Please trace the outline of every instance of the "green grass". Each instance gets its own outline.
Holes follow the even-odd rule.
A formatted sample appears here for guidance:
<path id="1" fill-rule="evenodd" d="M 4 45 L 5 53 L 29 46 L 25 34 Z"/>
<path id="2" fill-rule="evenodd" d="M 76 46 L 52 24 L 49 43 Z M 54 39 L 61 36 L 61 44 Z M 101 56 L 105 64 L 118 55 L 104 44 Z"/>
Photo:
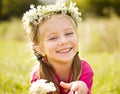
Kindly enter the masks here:
<path id="1" fill-rule="evenodd" d="M 119 94 L 120 92 L 120 75 L 119 71 L 120 67 L 120 40 L 119 38 L 120 32 L 119 28 L 120 24 L 120 19 L 117 17 L 109 19 L 89 19 L 80 24 L 79 28 L 80 34 L 80 43 L 79 41 L 80 47 L 80 57 L 83 59 L 87 60 L 92 67 L 94 71 L 94 81 L 92 90 L 93 94 Z M 18 20 L 15 19 L 8 22 L 4 22 L 0 23 L 0 82 L 0 94 L 30 94 L 29 90 L 30 84 L 29 80 L 30 78 L 30 73 L 33 66 L 35 64 L 33 59 L 32 54 L 29 49 L 29 46 L 25 46 L 28 42 L 22 40 L 25 40 L 25 33 L 23 29 L 21 21 L 17 19 Z"/>
<path id="2" fill-rule="evenodd" d="M 0 54 L 1 52 L 0 57 L 0 81 L 1 81 L 0 85 L 1 89 L 0 90 L 0 94 L 26 94 L 24 93 L 28 94 L 29 92 L 29 87 L 30 83 L 29 81 L 30 71 L 32 67 L 33 64 L 27 61 L 29 60 L 31 55 L 30 54 L 28 51 L 28 47 L 27 50 L 24 44 L 25 44 L 24 42 L 16 41 L 10 41 L 12 40 L 5 41 L 1 40 L 3 41 L 0 41 Z"/>
<path id="3" fill-rule="evenodd" d="M 120 82 L 119 84 L 120 78 L 119 80 L 120 75 L 119 71 L 120 65 L 120 57 L 119 59 L 120 55 L 119 52 L 116 52 L 111 54 L 106 52 L 101 52 L 103 53 L 90 53 L 82 54 L 81 57 L 85 59 L 89 62 L 92 67 L 94 71 L 94 77 L 93 90 L 92 88 L 93 94 L 119 94 L 120 92 Z"/>
<path id="4" fill-rule="evenodd" d="M 108 19 L 98 19 L 92 18 L 94 19 L 88 19 L 79 24 L 78 31 L 79 29 L 80 35 L 80 47 L 83 47 L 80 49 L 86 50 L 84 51 L 95 52 L 107 51 L 112 53 L 112 52 L 116 51 L 120 51 L 120 36 L 119 38 L 120 32 L 119 28 L 120 24 L 120 18 L 116 16 L 115 17 L 113 16 L 112 18 Z M 88 46 L 83 46 L 86 45 Z"/>
<path id="5" fill-rule="evenodd" d="M 25 32 L 24 28 L 23 27 L 21 19 L 14 18 L 8 21 L 4 21 L 0 23 L 0 39 L 9 40 L 24 40 Z"/>

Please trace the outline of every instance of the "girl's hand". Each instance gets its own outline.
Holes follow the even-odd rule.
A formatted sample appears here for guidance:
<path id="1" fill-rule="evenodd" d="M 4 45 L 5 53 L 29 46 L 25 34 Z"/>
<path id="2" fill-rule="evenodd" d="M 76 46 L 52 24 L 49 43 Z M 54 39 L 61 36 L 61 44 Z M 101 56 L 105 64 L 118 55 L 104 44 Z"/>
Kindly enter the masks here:
<path id="1" fill-rule="evenodd" d="M 60 84 L 63 88 L 68 89 L 74 92 L 76 93 L 74 94 L 87 94 L 88 90 L 86 83 L 82 81 L 75 81 L 70 83 L 60 82 Z"/>

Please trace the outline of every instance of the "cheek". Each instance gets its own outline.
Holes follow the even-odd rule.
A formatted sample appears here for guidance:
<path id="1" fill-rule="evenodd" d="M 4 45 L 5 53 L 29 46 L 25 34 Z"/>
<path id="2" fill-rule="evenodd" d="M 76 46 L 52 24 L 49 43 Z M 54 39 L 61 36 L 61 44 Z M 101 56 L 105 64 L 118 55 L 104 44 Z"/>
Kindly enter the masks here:
<path id="1" fill-rule="evenodd" d="M 76 50 L 77 49 L 78 51 L 78 38 L 76 37 L 75 36 L 72 40 L 72 42 Z"/>
<path id="2" fill-rule="evenodd" d="M 54 47 L 54 43 L 44 42 L 43 46 L 44 50 L 43 48 L 44 52 L 45 56 L 46 55 L 53 51 L 55 46 Z"/>
<path id="3" fill-rule="evenodd" d="M 76 45 L 78 45 L 78 37 L 77 36 L 73 36 L 75 37 L 71 38 L 71 41 Z"/>

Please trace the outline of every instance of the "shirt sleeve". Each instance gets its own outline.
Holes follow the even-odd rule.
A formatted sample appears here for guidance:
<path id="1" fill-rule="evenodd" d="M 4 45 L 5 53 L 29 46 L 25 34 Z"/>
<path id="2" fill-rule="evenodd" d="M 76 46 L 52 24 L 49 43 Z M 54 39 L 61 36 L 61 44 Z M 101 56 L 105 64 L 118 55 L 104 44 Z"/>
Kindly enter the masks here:
<path id="1" fill-rule="evenodd" d="M 93 76 L 94 74 L 92 69 L 89 64 L 85 61 L 82 61 L 82 70 L 81 75 L 79 80 L 84 81 L 86 84 L 88 88 L 88 94 L 91 94 L 91 90 L 93 82 Z"/>
<path id="2" fill-rule="evenodd" d="M 33 69 L 31 73 L 30 82 L 31 84 L 39 79 L 38 73 L 39 65 L 38 63 Z"/>

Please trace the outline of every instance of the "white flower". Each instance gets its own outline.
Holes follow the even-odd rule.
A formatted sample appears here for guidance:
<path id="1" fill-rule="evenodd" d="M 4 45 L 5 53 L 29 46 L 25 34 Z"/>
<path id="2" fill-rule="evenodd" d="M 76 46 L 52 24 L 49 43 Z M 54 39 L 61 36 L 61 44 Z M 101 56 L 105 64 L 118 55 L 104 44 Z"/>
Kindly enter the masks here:
<path id="1" fill-rule="evenodd" d="M 36 25 L 42 22 L 43 19 L 47 19 L 48 18 L 52 15 L 55 14 L 59 14 L 68 15 L 72 18 L 73 18 L 74 21 L 78 22 L 82 20 L 81 15 L 80 11 L 79 13 L 77 6 L 76 8 L 76 4 L 71 2 L 69 6 L 68 7 L 64 4 L 66 3 L 58 3 L 55 5 L 40 6 L 42 5 L 37 6 L 37 8 L 35 8 L 35 5 L 30 5 L 30 10 L 26 12 L 23 16 L 23 19 L 22 19 L 24 27 L 25 28 L 27 32 L 29 32 L 31 24 L 32 25 Z"/>
<path id="2" fill-rule="evenodd" d="M 48 83 L 47 84 L 47 80 L 43 79 L 39 79 L 41 80 L 37 80 L 36 82 L 33 82 L 30 88 L 31 93 L 32 92 L 36 92 L 40 94 L 45 94 L 49 92 L 53 92 L 57 90 L 56 89 L 53 83 L 52 82 Z"/>

